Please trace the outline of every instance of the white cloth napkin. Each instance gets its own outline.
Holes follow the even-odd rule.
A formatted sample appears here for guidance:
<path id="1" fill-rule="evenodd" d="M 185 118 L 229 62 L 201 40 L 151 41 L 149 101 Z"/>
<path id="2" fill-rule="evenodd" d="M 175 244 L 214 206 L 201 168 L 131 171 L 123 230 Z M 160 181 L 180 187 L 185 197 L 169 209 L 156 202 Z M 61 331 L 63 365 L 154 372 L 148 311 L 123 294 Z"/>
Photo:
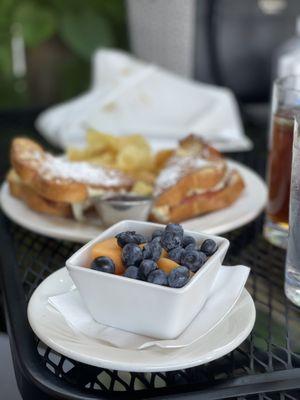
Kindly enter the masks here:
<path id="1" fill-rule="evenodd" d="M 176 348 L 185 347 L 198 340 L 212 330 L 230 311 L 240 296 L 245 284 L 250 271 L 248 267 L 242 266 L 228 267 L 222 266 L 216 278 L 208 299 L 200 312 L 187 328 L 178 338 L 171 340 L 159 340 L 140 335 L 103 325 L 96 322 L 92 317 L 86 308 L 77 289 L 55 296 L 49 298 L 47 302 L 60 313 L 74 332 L 80 333 L 119 348 L 142 349 L 153 346 L 158 346 L 162 348 Z"/>
<path id="2" fill-rule="evenodd" d="M 234 96 L 230 90 L 189 80 L 176 75 L 157 66 L 147 64 L 132 57 L 128 54 L 111 50 L 100 50 L 94 55 L 93 70 L 93 83 L 90 91 L 72 100 L 53 107 L 42 113 L 36 121 L 36 127 L 50 142 L 65 149 L 72 144 L 83 145 L 85 140 L 85 133 L 88 128 L 93 128 L 99 131 L 120 135 L 136 133 L 142 134 L 148 138 L 154 149 L 158 149 L 176 146 L 178 140 L 189 133 L 193 133 L 201 136 L 221 150 L 226 151 L 236 151 L 249 150 L 252 146 L 251 141 L 245 136 L 238 109 Z"/>

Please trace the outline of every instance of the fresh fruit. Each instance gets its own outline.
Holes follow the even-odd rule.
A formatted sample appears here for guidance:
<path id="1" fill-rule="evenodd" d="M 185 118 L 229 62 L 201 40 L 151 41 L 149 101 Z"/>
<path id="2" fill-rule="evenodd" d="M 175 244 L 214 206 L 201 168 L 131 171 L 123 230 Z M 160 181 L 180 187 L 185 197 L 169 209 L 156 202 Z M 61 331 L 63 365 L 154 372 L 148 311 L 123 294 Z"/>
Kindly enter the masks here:
<path id="1" fill-rule="evenodd" d="M 180 264 L 181 260 L 182 257 L 186 250 L 181 247 L 177 247 L 175 248 L 170 250 L 168 254 L 170 259 Z"/>
<path id="2" fill-rule="evenodd" d="M 208 258 L 206 254 L 201 251 L 198 251 L 200 259 L 201 259 L 201 266 L 206 262 Z"/>
<path id="3" fill-rule="evenodd" d="M 165 231 L 161 239 L 161 243 L 164 248 L 169 251 L 170 250 L 176 247 L 182 246 L 181 245 L 182 240 L 181 236 L 180 236 L 175 233 L 171 231 Z"/>
<path id="4" fill-rule="evenodd" d="M 210 256 L 214 254 L 217 251 L 218 247 L 215 241 L 211 239 L 206 239 L 202 244 L 200 250 L 208 256 Z"/>
<path id="5" fill-rule="evenodd" d="M 143 259 L 142 250 L 137 244 L 133 243 L 128 243 L 123 247 L 122 254 L 122 260 L 126 268 L 127 267 L 134 265 L 134 266 L 138 266 L 142 260 Z"/>
<path id="6" fill-rule="evenodd" d="M 122 275 L 124 271 L 124 266 L 122 262 L 121 253 L 122 253 L 122 249 L 118 246 L 117 239 L 113 238 L 110 238 L 94 245 L 92 249 L 91 259 L 94 260 L 94 259 L 99 257 L 104 256 L 108 257 L 112 259 L 115 265 L 115 273 L 118 275 Z"/>
<path id="7" fill-rule="evenodd" d="M 196 249 L 196 240 L 191 236 L 187 236 L 189 235 L 185 236 L 184 235 L 182 242 L 182 247 L 185 248 L 189 245 L 193 244 Z"/>
<path id="8" fill-rule="evenodd" d="M 138 278 L 139 272 L 139 268 L 135 266 L 129 266 L 125 271 L 123 275 L 124 276 L 128 278 L 135 279 L 140 279 Z"/>
<path id="9" fill-rule="evenodd" d="M 197 250 L 197 245 L 192 243 L 188 244 L 185 248 L 185 251 L 188 251 Z"/>
<path id="10" fill-rule="evenodd" d="M 134 237 L 135 233 L 135 231 L 125 231 L 127 232 L 122 232 L 116 235 L 115 237 L 117 240 L 119 246 L 123 248 L 126 244 L 131 243 L 135 243 Z"/>
<path id="11" fill-rule="evenodd" d="M 163 247 L 162 249 L 161 258 L 168 258 L 168 253 Z"/>
<path id="12" fill-rule="evenodd" d="M 156 262 L 150 259 L 146 259 L 142 261 L 139 267 L 139 276 L 142 280 L 146 280 L 148 276 L 150 273 L 158 268 Z"/>
<path id="13" fill-rule="evenodd" d="M 177 224 L 175 224 L 171 223 L 167 225 L 165 229 L 165 232 L 171 232 L 175 234 L 181 238 L 181 240 L 183 239 L 184 231 L 181 225 Z"/>
<path id="14" fill-rule="evenodd" d="M 189 281 L 190 277 L 190 272 L 188 268 L 183 266 L 179 266 L 171 271 L 170 275 L 168 277 L 168 283 L 170 287 L 175 288 L 180 288 L 182 287 Z"/>
<path id="15" fill-rule="evenodd" d="M 147 241 L 147 240 L 144 235 L 136 233 L 135 235 L 136 243 L 139 244 L 146 243 Z"/>
<path id="16" fill-rule="evenodd" d="M 104 272 L 112 274 L 116 273 L 115 272 L 115 265 L 112 259 L 108 257 L 104 256 L 102 256 L 94 259 L 91 264 L 91 269 L 98 271 Z"/>
<path id="17" fill-rule="evenodd" d="M 207 261 L 208 257 L 215 253 L 218 247 L 214 240 L 206 239 L 202 244 L 200 248 L 194 237 L 188 235 L 184 235 L 184 231 L 181 225 L 172 223 L 167 225 L 165 229 L 158 229 L 154 230 L 150 238 L 146 239 L 145 236 L 135 231 L 128 231 L 119 233 L 113 238 L 108 239 L 93 246 L 92 253 L 92 261 L 90 267 L 95 270 L 122 275 L 129 278 L 141 280 L 160 285 L 169 286 L 175 288 L 183 287 L 202 266 Z"/>
<path id="18" fill-rule="evenodd" d="M 143 248 L 143 258 L 146 259 L 150 259 L 156 261 L 160 258 L 162 252 L 162 248 L 160 244 L 152 241 L 153 242 L 147 243 L 145 244 Z"/>
<path id="19" fill-rule="evenodd" d="M 162 246 L 161 242 L 161 238 L 160 236 L 156 236 L 155 238 L 151 240 L 151 243 L 157 243 L 161 245 Z M 161 253 L 160 257 L 168 257 L 168 253 L 163 247 Z"/>
<path id="20" fill-rule="evenodd" d="M 120 247 L 124 247 L 126 244 L 131 243 L 139 244 L 147 242 L 143 235 L 139 234 L 138 234 L 134 231 L 125 231 L 127 232 L 122 232 L 120 233 L 115 236 Z"/>
<path id="21" fill-rule="evenodd" d="M 159 229 L 157 229 L 153 231 L 152 236 L 152 240 L 157 237 L 161 237 L 163 235 L 164 231 L 165 230 Z"/>
<path id="22" fill-rule="evenodd" d="M 161 244 L 161 236 L 158 236 L 154 237 L 151 241 L 151 243 L 157 243 Z"/>
<path id="23" fill-rule="evenodd" d="M 178 263 L 175 262 L 170 259 L 166 258 L 160 258 L 157 262 L 157 264 L 158 268 L 162 270 L 167 274 L 169 274 L 174 268 L 178 267 Z"/>
<path id="24" fill-rule="evenodd" d="M 192 251 L 186 251 L 182 257 L 181 260 L 181 264 L 186 267 L 188 268 L 193 272 L 195 272 L 199 270 L 199 268 L 204 264 L 203 259 L 198 251 L 194 250 L 190 250 Z"/>
<path id="25" fill-rule="evenodd" d="M 165 286 L 168 284 L 168 280 L 167 276 L 164 271 L 160 269 L 156 269 L 149 274 L 147 278 L 147 282 L 148 282 L 159 285 Z"/>

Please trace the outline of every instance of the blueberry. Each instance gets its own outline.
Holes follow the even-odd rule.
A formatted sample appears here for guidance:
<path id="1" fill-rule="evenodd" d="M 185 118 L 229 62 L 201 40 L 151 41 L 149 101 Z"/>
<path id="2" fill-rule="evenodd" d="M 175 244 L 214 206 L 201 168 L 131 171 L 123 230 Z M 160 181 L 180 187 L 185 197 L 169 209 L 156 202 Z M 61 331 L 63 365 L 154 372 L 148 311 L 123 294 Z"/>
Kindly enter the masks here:
<path id="1" fill-rule="evenodd" d="M 184 286 L 189 280 L 190 276 L 190 272 L 188 268 L 183 266 L 179 266 L 179 267 L 173 269 L 169 275 L 168 278 L 168 283 L 170 287 L 175 288 L 180 288 Z"/>
<path id="2" fill-rule="evenodd" d="M 210 256 L 216 252 L 218 248 L 218 247 L 214 240 L 210 239 L 206 239 L 202 244 L 200 250 L 208 256 Z"/>
<path id="3" fill-rule="evenodd" d="M 182 237 L 171 231 L 168 231 L 166 230 L 163 235 L 161 239 L 162 246 L 168 251 L 176 247 L 177 247 L 181 246 L 182 238 Z"/>
<path id="4" fill-rule="evenodd" d="M 149 274 L 147 278 L 147 281 L 151 283 L 164 286 L 168 285 L 168 280 L 167 276 L 164 271 L 160 269 L 156 269 Z"/>
<path id="5" fill-rule="evenodd" d="M 143 235 L 139 234 L 138 234 L 134 231 L 125 231 L 127 232 L 122 232 L 118 234 L 115 236 L 117 239 L 118 244 L 120 247 L 124 247 L 126 244 L 131 243 L 139 244 L 147 242 Z"/>
<path id="6" fill-rule="evenodd" d="M 177 247 L 175 248 L 170 250 L 168 253 L 170 259 L 180 264 L 181 260 L 182 257 L 186 250 L 181 247 Z"/>
<path id="7" fill-rule="evenodd" d="M 112 259 L 108 257 L 102 256 L 97 258 L 96 258 L 92 261 L 91 265 L 91 269 L 98 271 L 114 274 L 115 270 L 115 265 Z"/>
<path id="8" fill-rule="evenodd" d="M 191 243 L 189 244 L 185 247 L 185 251 L 188 251 L 197 250 L 196 245 L 196 244 Z"/>
<path id="9" fill-rule="evenodd" d="M 147 241 L 144 235 L 136 233 L 134 237 L 135 239 L 135 243 L 138 244 L 146 243 Z"/>
<path id="10" fill-rule="evenodd" d="M 162 250 L 162 246 L 158 243 L 154 241 L 145 244 L 143 248 L 143 258 L 146 259 L 150 259 L 156 261 L 160 258 Z"/>
<path id="11" fill-rule="evenodd" d="M 139 268 L 135 266 L 129 266 L 126 270 L 123 275 L 124 276 L 128 278 L 134 279 L 138 279 L 139 272 Z"/>
<path id="12" fill-rule="evenodd" d="M 156 262 L 152 260 L 148 259 L 142 261 L 139 267 L 139 276 L 142 280 L 146 280 L 148 276 L 151 272 L 156 270 L 158 268 Z"/>
<path id="13" fill-rule="evenodd" d="M 165 229 L 166 232 L 171 232 L 175 234 L 181 238 L 182 240 L 184 233 L 184 231 L 181 225 L 177 224 L 170 223 L 172 224 L 168 224 Z"/>
<path id="14" fill-rule="evenodd" d="M 184 267 L 185 266 L 191 270 L 192 272 L 196 272 L 204 263 L 205 262 L 203 257 L 202 254 L 204 255 L 204 253 L 199 252 L 195 250 L 190 250 L 192 251 L 185 251 L 181 259 L 181 263 Z"/>
<path id="15" fill-rule="evenodd" d="M 182 247 L 186 248 L 187 246 L 193 244 L 195 248 L 196 246 L 196 240 L 191 236 L 184 236 L 183 239 L 182 243 Z"/>
<path id="16" fill-rule="evenodd" d="M 151 243 L 156 243 L 161 244 L 161 236 L 158 236 L 154 237 L 151 241 Z"/>
<path id="17" fill-rule="evenodd" d="M 208 258 L 206 254 L 204 252 L 200 251 L 198 251 L 199 256 L 201 261 L 201 266 L 206 262 Z"/>
<path id="18" fill-rule="evenodd" d="M 122 232 L 116 235 L 115 237 L 117 240 L 117 242 L 120 247 L 124 247 L 126 244 L 131 243 L 135 243 L 135 241 L 134 236 L 136 232 L 134 231 L 125 231 L 127 232 Z"/>
<path id="19" fill-rule="evenodd" d="M 157 237 L 161 237 L 162 236 L 164 231 L 161 229 L 157 229 L 153 231 L 152 236 L 152 240 Z"/>
<path id="20" fill-rule="evenodd" d="M 128 243 L 123 247 L 122 254 L 122 259 L 125 266 L 128 267 L 133 265 L 138 266 L 139 264 L 142 260 L 143 259 L 142 250 L 137 244 L 133 243 Z"/>

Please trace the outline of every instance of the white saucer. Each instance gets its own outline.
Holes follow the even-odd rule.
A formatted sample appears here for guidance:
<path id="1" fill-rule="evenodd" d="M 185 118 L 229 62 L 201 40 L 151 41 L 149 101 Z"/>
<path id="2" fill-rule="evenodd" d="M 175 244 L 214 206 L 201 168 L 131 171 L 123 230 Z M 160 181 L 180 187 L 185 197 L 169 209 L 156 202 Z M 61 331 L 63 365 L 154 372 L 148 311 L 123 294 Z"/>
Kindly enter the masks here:
<path id="1" fill-rule="evenodd" d="M 196 342 L 187 347 L 176 349 L 165 349 L 154 347 L 141 350 L 117 348 L 94 339 L 72 331 L 63 318 L 48 302 L 48 298 L 71 290 L 74 285 L 66 269 L 62 268 L 43 281 L 31 297 L 28 307 L 28 318 L 31 326 L 36 335 L 47 345 L 58 352 L 72 359 L 94 366 L 111 369 L 134 372 L 160 372 L 188 368 L 206 363 L 221 357 L 238 347 L 247 337 L 253 328 L 256 313 L 253 301 L 248 292 L 244 289 L 243 293 L 229 314 L 214 328 L 206 335 Z"/>
<path id="2" fill-rule="evenodd" d="M 267 193 L 266 186 L 262 179 L 253 171 L 239 163 L 228 160 L 229 165 L 235 168 L 240 172 L 244 179 L 246 187 L 242 195 L 233 205 L 222 210 L 213 212 L 200 217 L 194 218 L 182 223 L 184 229 L 197 231 L 209 234 L 219 235 L 245 225 L 257 217 L 263 209 L 266 203 Z M 30 209 L 21 201 L 15 198 L 10 195 L 7 183 L 4 183 L 1 189 L 0 201 L 3 212 L 12 220 L 16 223 L 36 233 L 57 239 L 69 240 L 71 241 L 85 243 L 92 239 L 103 231 L 102 227 L 95 226 L 77 222 L 75 220 L 53 217 L 35 212 Z"/>

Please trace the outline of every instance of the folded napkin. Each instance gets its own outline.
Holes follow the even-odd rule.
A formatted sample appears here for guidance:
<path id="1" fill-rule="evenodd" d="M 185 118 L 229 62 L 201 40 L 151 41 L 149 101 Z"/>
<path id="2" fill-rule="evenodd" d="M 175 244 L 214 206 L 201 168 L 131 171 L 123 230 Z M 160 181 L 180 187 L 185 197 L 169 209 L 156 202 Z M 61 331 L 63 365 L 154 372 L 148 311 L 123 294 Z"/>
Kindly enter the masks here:
<path id="1" fill-rule="evenodd" d="M 77 289 L 55 296 L 49 298 L 47 302 L 60 313 L 74 332 L 88 336 L 115 347 L 131 349 L 144 349 L 148 347 L 155 346 L 163 348 L 179 348 L 188 346 L 201 338 L 213 329 L 217 324 L 221 322 L 234 306 L 241 294 L 249 274 L 250 268 L 243 266 L 228 267 L 222 266 L 217 276 L 208 298 L 205 304 L 200 312 L 182 334 L 178 338 L 171 340 L 159 340 L 136 334 L 111 327 L 98 323 L 94 320 L 86 308 Z"/>
<path id="2" fill-rule="evenodd" d="M 145 135 L 156 150 L 176 146 L 178 140 L 190 133 L 198 134 L 223 151 L 235 151 L 248 150 L 252 147 L 252 143 L 244 134 L 238 108 L 234 96 L 230 90 L 189 80 L 176 75 L 157 66 L 147 64 L 132 57 L 128 54 L 111 50 L 100 50 L 94 55 L 93 70 L 93 83 L 90 91 L 72 100 L 51 108 L 42 113 L 38 118 L 36 122 L 37 129 L 52 143 L 65 149 L 72 144 L 82 145 L 85 140 L 85 133 L 88 128 L 93 128 L 100 131 L 119 135 L 137 133 Z"/>

